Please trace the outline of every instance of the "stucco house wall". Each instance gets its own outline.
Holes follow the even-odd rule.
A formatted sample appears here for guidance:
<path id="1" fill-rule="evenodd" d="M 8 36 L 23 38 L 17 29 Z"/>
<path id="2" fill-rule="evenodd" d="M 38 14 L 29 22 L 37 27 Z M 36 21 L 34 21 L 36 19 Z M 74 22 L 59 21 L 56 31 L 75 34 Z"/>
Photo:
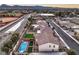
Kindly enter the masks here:
<path id="1" fill-rule="evenodd" d="M 59 49 L 59 45 L 51 43 L 47 43 L 45 44 L 39 45 L 38 48 L 39 46 L 39 51 L 58 51 Z"/>

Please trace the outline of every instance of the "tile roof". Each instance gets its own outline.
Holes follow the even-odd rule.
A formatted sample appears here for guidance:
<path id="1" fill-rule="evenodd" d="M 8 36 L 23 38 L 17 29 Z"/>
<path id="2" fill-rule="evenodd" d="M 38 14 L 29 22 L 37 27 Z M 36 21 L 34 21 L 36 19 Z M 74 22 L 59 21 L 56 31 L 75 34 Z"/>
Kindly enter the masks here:
<path id="1" fill-rule="evenodd" d="M 42 22 L 37 22 L 38 26 L 39 24 L 38 29 L 39 27 L 41 32 L 37 34 L 36 35 L 35 37 L 37 41 L 38 45 L 45 44 L 46 43 L 50 43 L 59 44 L 58 39 L 58 38 L 53 35 L 54 32 L 52 30 L 45 21 L 40 21 Z"/>

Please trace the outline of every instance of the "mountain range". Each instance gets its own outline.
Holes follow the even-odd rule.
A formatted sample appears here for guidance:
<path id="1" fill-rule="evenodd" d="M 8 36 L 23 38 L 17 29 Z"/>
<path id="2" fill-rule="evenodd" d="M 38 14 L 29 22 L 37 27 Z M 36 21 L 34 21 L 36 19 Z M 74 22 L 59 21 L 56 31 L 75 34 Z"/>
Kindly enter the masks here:
<path id="1" fill-rule="evenodd" d="M 79 8 L 66 8 L 54 7 L 41 6 L 27 6 L 15 5 L 11 6 L 9 5 L 3 4 L 1 5 L 0 6 L 0 10 L 1 10 L 14 9 L 23 9 L 21 10 L 26 9 L 39 10 L 44 10 L 57 11 L 79 11 Z"/>

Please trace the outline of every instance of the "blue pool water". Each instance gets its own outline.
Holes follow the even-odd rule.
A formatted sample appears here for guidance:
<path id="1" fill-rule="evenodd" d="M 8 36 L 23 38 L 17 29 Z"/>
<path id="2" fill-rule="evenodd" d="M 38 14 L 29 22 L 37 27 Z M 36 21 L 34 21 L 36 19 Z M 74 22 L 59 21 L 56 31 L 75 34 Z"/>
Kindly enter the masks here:
<path id="1" fill-rule="evenodd" d="M 20 46 L 18 50 L 20 54 L 21 53 L 24 53 L 24 50 L 25 52 L 27 48 L 29 43 L 25 41 L 23 41 Z"/>

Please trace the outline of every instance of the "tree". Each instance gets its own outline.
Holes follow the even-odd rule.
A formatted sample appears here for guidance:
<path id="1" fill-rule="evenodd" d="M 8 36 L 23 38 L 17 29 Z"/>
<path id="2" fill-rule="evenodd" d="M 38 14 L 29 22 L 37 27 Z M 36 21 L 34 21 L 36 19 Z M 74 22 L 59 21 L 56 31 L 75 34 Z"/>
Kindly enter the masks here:
<path id="1" fill-rule="evenodd" d="M 7 54 L 9 52 L 9 48 L 7 47 L 2 47 L 1 50 L 6 52 Z"/>
<path id="2" fill-rule="evenodd" d="M 79 40 L 79 33 L 75 32 L 74 34 L 76 39 Z"/>
<path id="3" fill-rule="evenodd" d="M 4 44 L 2 48 L 0 49 L 3 51 L 7 53 L 7 54 L 12 50 L 14 43 L 15 45 L 18 40 L 19 38 L 19 33 L 15 32 L 12 34 L 11 40 Z"/>
<path id="4" fill-rule="evenodd" d="M 7 53 L 8 54 L 10 49 L 12 49 L 12 43 L 13 45 L 12 41 L 10 41 L 5 44 L 4 45 L 1 49 L 3 51 Z"/>
<path id="5" fill-rule="evenodd" d="M 11 41 L 15 43 L 16 43 L 19 38 L 19 33 L 15 32 L 15 34 L 14 32 L 11 38 Z"/>
<path id="6" fill-rule="evenodd" d="M 75 51 L 72 49 L 68 50 L 67 49 L 67 53 L 70 55 L 76 55 Z"/>

